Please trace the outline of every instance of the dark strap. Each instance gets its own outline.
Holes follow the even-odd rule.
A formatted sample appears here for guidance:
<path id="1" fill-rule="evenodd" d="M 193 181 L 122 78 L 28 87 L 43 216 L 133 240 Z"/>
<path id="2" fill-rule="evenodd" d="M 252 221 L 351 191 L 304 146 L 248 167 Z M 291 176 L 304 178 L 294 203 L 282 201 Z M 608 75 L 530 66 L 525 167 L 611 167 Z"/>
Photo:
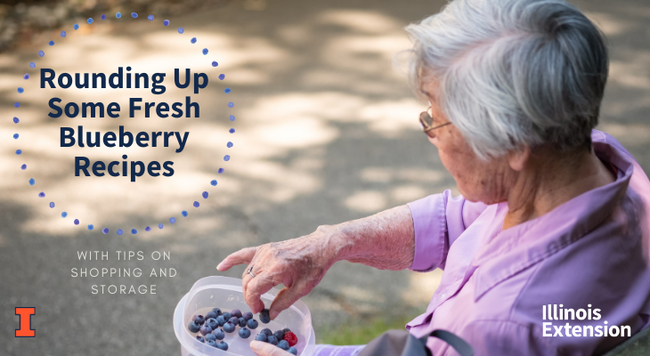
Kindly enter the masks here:
<path id="1" fill-rule="evenodd" d="M 430 350 L 426 346 L 426 342 L 429 336 L 436 337 L 446 342 L 462 356 L 473 356 L 474 352 L 471 346 L 459 337 L 450 332 L 442 330 L 434 330 L 430 335 L 418 339 L 404 330 L 389 330 L 371 341 L 359 352 L 358 356 L 431 356 Z"/>
<path id="2" fill-rule="evenodd" d="M 443 330 L 438 329 L 433 331 L 430 335 L 419 339 L 426 345 L 427 340 L 429 336 L 436 337 L 446 342 L 453 348 L 462 356 L 473 356 L 474 352 L 472 347 L 466 341 L 454 334 L 450 332 Z"/>

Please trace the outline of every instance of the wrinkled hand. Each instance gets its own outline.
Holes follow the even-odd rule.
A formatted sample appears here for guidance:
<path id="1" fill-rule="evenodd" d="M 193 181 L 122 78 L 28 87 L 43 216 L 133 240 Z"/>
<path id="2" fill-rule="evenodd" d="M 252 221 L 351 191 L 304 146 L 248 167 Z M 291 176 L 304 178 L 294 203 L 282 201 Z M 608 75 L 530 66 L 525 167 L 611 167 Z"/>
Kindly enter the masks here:
<path id="1" fill-rule="evenodd" d="M 288 308 L 296 301 L 307 294 L 320 282 L 327 271 L 336 261 L 338 252 L 345 244 L 341 234 L 333 226 L 321 226 L 314 233 L 299 238 L 242 249 L 226 257 L 216 268 L 220 271 L 226 271 L 233 266 L 246 263 L 253 267 L 254 278 L 245 271 L 242 277 L 243 295 L 253 314 L 262 311 L 265 307 L 260 297 L 273 287 L 282 283 L 286 286 L 278 294 L 269 308 L 271 319 L 275 319 L 280 312 Z"/>
<path id="2" fill-rule="evenodd" d="M 250 345 L 252 350 L 259 356 L 292 356 L 294 355 L 274 345 L 266 343 L 259 341 L 251 341 Z"/>

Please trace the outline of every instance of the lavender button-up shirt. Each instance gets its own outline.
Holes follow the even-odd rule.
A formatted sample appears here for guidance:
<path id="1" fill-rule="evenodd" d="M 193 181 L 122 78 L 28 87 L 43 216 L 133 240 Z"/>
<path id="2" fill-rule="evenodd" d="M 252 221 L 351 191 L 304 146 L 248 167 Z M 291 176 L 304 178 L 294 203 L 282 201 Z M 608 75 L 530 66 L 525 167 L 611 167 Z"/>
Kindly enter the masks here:
<path id="1" fill-rule="evenodd" d="M 445 329 L 462 337 L 474 347 L 476 355 L 590 355 L 603 353 L 650 324 L 650 218 L 650 183 L 641 168 L 627 151 L 611 136 L 594 130 L 591 136 L 597 157 L 617 171 L 616 181 L 578 196 L 542 216 L 503 231 L 502 226 L 508 208 L 507 203 L 488 205 L 470 202 L 461 197 L 453 198 L 449 191 L 409 203 L 415 227 L 415 256 L 411 269 L 417 271 L 444 270 L 441 284 L 434 294 L 426 312 L 409 323 L 406 329 L 419 338 L 436 329 Z M 426 344 L 435 356 L 456 354 L 452 348 L 438 339 L 431 337 Z"/>

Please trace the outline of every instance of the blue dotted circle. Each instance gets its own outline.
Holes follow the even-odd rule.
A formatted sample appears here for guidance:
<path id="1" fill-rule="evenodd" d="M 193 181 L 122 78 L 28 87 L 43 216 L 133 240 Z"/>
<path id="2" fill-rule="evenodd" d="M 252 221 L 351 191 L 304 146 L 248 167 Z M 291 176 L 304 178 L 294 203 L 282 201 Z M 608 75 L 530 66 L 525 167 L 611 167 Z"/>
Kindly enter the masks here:
<path id="1" fill-rule="evenodd" d="M 28 183 L 32 186 L 36 184 L 35 178 L 30 178 Z M 90 25 L 95 22 L 91 16 L 85 21 Z M 60 37 L 63 38 L 67 37 L 67 31 L 60 31 Z M 37 64 L 33 61 L 28 64 L 30 68 L 35 69 Z M 103 227 L 100 231 L 104 234 L 109 234 L 109 229 Z M 19 86 L 16 91 L 20 94 L 24 93 L 25 89 Z M 196 208 L 200 207 L 199 201 L 193 201 L 192 206 Z M 179 34 L 183 34 L 186 30 L 180 26 L 177 30 Z M 37 54 L 41 58 L 45 56 L 45 52 L 41 49 Z M 94 224 L 88 224 L 86 228 L 90 231 L 94 230 Z M 208 48 L 205 48 L 201 51 L 204 56 L 209 54 Z M 209 192 L 205 191 L 201 194 L 204 199 L 208 198 Z M 198 38 L 194 37 L 190 40 L 193 45 L 198 42 Z M 189 214 L 185 209 L 180 214 L 186 218 Z M 137 19 L 139 15 L 135 12 L 131 12 L 131 17 Z M 167 18 L 163 22 L 163 26 L 169 26 L 170 22 Z M 73 26 L 73 30 L 79 30 L 80 26 L 77 22 Z M 117 229 L 115 234 L 121 235 L 125 232 L 121 229 Z M 121 12 L 116 12 L 115 17 L 119 20 L 122 16 Z M 211 67 L 218 67 L 218 62 L 212 60 Z M 30 80 L 30 74 L 26 73 L 23 77 L 24 80 Z M 13 121 L 16 125 L 20 122 L 19 118 L 14 116 Z M 168 219 L 171 224 L 175 224 L 176 218 L 172 217 Z M 74 218 L 73 225 L 80 225 L 80 220 Z M 213 179 L 209 183 L 213 186 L 217 186 L 217 181 Z M 60 217 L 65 218 L 69 215 L 63 210 Z M 147 18 L 150 22 L 154 20 L 154 15 L 148 15 Z M 218 79 L 225 80 L 225 75 L 219 73 Z M 26 170 L 27 166 L 25 163 L 20 166 L 20 170 Z M 49 207 L 53 209 L 56 206 L 54 202 L 49 202 Z M 20 102 L 14 102 L 14 108 L 20 108 Z M 16 155 L 20 155 L 24 152 L 20 149 L 16 149 Z M 228 94 L 232 92 L 230 88 L 225 88 L 224 93 Z M 134 228 L 130 230 L 132 234 L 137 234 L 138 230 Z M 55 42 L 51 39 L 48 43 L 49 46 L 54 46 Z M 230 155 L 224 155 L 224 161 L 230 160 Z M 41 192 L 37 195 L 42 198 L 46 196 L 44 192 Z M 233 108 L 235 103 L 229 102 L 227 107 Z M 230 122 L 235 120 L 234 115 L 229 115 Z M 224 172 L 224 168 L 218 168 L 219 175 Z M 157 228 L 163 229 L 164 223 L 159 223 Z M 102 14 L 100 19 L 107 20 L 106 14 Z M 228 141 L 227 146 L 229 148 L 233 147 L 233 143 Z M 20 134 L 16 133 L 12 137 L 17 140 Z M 147 226 L 144 231 L 151 231 L 151 227 Z M 232 127 L 228 132 L 235 133 Z"/>

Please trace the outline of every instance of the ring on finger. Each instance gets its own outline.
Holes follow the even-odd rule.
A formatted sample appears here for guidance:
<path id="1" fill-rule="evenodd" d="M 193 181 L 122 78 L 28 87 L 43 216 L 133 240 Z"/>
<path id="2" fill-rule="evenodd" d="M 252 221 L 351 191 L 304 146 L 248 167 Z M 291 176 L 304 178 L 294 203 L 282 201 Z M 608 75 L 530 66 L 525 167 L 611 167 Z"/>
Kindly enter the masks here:
<path id="1" fill-rule="evenodd" d="M 256 275 L 252 272 L 253 268 L 253 266 L 250 266 L 247 271 L 247 274 L 251 275 L 253 279 L 254 278 L 255 278 Z"/>

